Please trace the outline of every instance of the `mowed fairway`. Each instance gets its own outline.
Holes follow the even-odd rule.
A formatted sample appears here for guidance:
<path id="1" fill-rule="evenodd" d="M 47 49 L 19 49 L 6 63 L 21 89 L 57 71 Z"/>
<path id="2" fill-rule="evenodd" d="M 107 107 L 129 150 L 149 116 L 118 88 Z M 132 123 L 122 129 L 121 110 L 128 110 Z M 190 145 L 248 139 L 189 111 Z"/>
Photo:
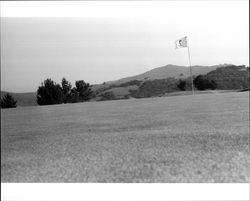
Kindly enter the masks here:
<path id="1" fill-rule="evenodd" d="M 1 182 L 8 182 L 180 182 L 250 182 L 249 133 L 249 92 L 233 92 L 229 93 L 206 94 L 183 96 L 99 102 L 46 106 L 23 107 L 12 109 L 1 110 L 2 115 L 1 142 Z"/>

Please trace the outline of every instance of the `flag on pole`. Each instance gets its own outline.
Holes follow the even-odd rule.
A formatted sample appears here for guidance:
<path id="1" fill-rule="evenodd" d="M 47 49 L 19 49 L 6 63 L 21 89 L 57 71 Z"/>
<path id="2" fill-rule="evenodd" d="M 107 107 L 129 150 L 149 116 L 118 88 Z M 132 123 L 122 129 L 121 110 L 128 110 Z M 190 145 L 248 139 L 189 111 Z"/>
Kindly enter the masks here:
<path id="1" fill-rule="evenodd" d="M 175 45 L 176 49 L 183 48 L 184 47 L 188 47 L 187 40 L 187 36 L 184 37 L 180 39 L 175 41 Z"/>
<path id="2" fill-rule="evenodd" d="M 176 50 L 177 49 L 187 47 L 188 49 L 189 64 L 190 68 L 190 75 L 192 86 L 191 84 L 192 88 L 192 92 L 194 96 L 193 78 L 191 64 L 190 54 L 189 47 L 187 41 L 187 36 L 186 36 L 180 39 L 175 41 Z"/>

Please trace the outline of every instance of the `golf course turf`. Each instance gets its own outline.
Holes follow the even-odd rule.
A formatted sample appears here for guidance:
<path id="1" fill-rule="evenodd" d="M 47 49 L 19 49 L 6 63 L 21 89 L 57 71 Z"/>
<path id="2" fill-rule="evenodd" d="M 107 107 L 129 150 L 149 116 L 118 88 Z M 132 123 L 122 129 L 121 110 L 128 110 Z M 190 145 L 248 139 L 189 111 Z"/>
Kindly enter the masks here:
<path id="1" fill-rule="evenodd" d="M 250 182 L 249 133 L 249 92 L 232 92 L 228 93 L 219 93 L 164 97 L 83 103 L 43 106 L 21 107 L 1 110 L 1 182 L 119 182 L 160 182 L 169 183 L 176 182 L 180 183 L 185 182 Z"/>

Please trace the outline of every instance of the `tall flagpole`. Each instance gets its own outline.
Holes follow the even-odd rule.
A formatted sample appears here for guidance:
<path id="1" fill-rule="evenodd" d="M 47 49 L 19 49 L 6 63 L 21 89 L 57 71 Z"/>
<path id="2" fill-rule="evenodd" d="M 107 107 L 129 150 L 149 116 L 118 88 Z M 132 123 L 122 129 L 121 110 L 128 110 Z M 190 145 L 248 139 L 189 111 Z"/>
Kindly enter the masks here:
<path id="1" fill-rule="evenodd" d="M 193 80 L 192 70 L 191 66 L 190 53 L 189 49 L 189 45 L 187 45 L 188 49 L 189 62 L 190 70 L 191 80 L 192 92 L 193 96 L 194 95 L 194 91 Z"/>

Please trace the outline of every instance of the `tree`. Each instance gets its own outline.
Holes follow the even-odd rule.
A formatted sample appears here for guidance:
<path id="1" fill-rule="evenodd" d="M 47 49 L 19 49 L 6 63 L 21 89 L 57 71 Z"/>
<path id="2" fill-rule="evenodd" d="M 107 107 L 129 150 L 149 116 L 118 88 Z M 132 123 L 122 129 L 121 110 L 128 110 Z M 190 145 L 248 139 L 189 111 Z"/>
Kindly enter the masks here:
<path id="1" fill-rule="evenodd" d="M 195 78 L 193 81 L 194 86 L 199 90 L 204 90 L 203 81 L 203 76 L 201 75 L 199 75 L 196 77 Z"/>
<path id="2" fill-rule="evenodd" d="M 76 87 L 73 88 L 75 92 L 74 93 L 75 95 L 77 91 L 78 94 L 78 98 L 80 102 L 87 101 L 91 98 L 92 92 L 91 88 L 90 87 L 89 83 L 85 83 L 83 80 L 78 80 L 80 81 L 76 81 L 75 84 Z"/>
<path id="3" fill-rule="evenodd" d="M 69 102 L 74 103 L 80 102 L 79 101 L 79 93 L 76 89 L 75 86 L 71 91 L 70 95 L 70 99 Z"/>
<path id="4" fill-rule="evenodd" d="M 8 92 L 1 100 L 1 108 L 15 108 L 16 106 L 17 101 L 15 100 L 14 99 Z"/>
<path id="5" fill-rule="evenodd" d="M 63 101 L 63 92 L 62 87 L 58 84 L 56 84 L 53 80 L 49 79 L 46 79 L 39 87 L 37 91 L 37 103 L 40 105 L 46 105 L 57 104 L 61 104 Z"/>
<path id="6" fill-rule="evenodd" d="M 210 87 L 213 91 L 214 90 L 217 88 L 217 83 L 213 80 L 211 80 L 210 83 Z"/>
<path id="7" fill-rule="evenodd" d="M 62 87 L 63 97 L 63 102 L 66 103 L 70 101 L 71 97 L 71 83 L 70 83 L 65 79 L 67 78 L 63 78 L 61 83 Z"/>

